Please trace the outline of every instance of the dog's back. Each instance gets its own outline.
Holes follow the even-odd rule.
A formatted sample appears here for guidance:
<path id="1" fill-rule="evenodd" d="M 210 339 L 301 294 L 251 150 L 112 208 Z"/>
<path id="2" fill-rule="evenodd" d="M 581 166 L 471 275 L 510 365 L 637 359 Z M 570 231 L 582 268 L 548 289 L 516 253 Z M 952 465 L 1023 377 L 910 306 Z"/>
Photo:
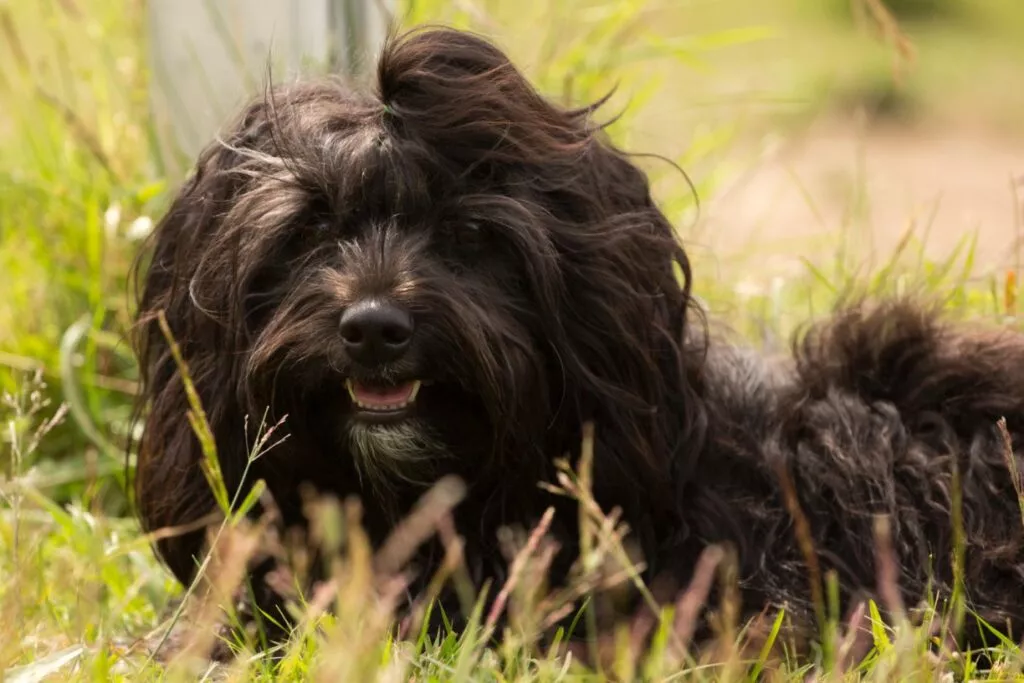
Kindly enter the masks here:
<path id="1" fill-rule="evenodd" d="M 709 368 L 710 440 L 697 476 L 699 501 L 688 501 L 692 522 L 706 540 L 729 540 L 739 548 L 748 609 L 759 611 L 764 601 L 789 604 L 790 611 L 813 620 L 809 575 L 780 477 L 789 478 L 823 570 L 836 570 L 843 596 L 879 595 L 875 516 L 888 517 L 902 600 L 911 608 L 931 599 L 948 600 L 961 577 L 967 608 L 999 630 L 1024 625 L 1024 530 L 1017 473 L 1024 468 L 1019 445 L 1024 439 L 1024 336 L 1006 331 L 985 331 L 944 323 L 935 311 L 904 301 L 850 308 L 804 334 L 796 346 L 792 364 L 781 367 L 746 356 L 713 356 Z M 979 642 L 976 619 L 963 634 L 970 642 Z M 1005 417 L 1006 435 L 998 426 Z"/>

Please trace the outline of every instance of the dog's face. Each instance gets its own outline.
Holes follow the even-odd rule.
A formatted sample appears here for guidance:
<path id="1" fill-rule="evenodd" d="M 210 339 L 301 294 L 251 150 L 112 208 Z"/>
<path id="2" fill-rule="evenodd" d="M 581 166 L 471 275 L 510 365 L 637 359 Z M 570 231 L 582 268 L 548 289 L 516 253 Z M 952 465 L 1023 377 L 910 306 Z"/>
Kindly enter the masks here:
<path id="1" fill-rule="evenodd" d="M 545 347 L 541 308 L 529 283 L 536 282 L 537 269 L 547 269 L 543 281 L 557 279 L 557 269 L 540 261 L 537 247 L 547 242 L 543 197 L 528 196 L 507 169 L 495 168 L 476 178 L 458 163 L 397 134 L 386 119 L 375 113 L 353 122 L 293 132 L 305 140 L 302 149 L 285 158 L 252 157 L 252 179 L 246 193 L 234 203 L 224 224 L 241 252 L 260 256 L 243 259 L 235 279 L 242 285 L 231 298 L 245 304 L 241 314 L 249 339 L 243 380 L 252 411 L 269 405 L 277 416 L 287 414 L 334 447 L 348 452 L 365 475 L 380 481 L 394 477 L 411 481 L 433 473 L 448 458 L 488 457 L 498 432 L 512 420 L 546 405 Z M 297 110 L 285 128 L 313 119 L 320 127 L 319 113 Z M 303 177 L 303 168 L 319 169 L 315 177 Z M 533 405 L 516 405 L 528 395 Z"/>
<path id="2" fill-rule="evenodd" d="M 682 345 L 690 267 L 670 225 L 653 203 L 645 175 L 605 140 L 590 119 L 594 109 L 565 110 L 542 99 L 500 51 L 472 34 L 431 30 L 394 42 L 382 53 L 375 94 L 361 94 L 336 83 L 307 83 L 280 88 L 250 106 L 221 142 L 210 146 L 154 233 L 155 251 L 141 300 L 140 320 L 150 323 L 138 349 L 146 397 L 153 401 L 140 458 L 140 488 L 174 476 L 199 455 L 179 416 L 186 403 L 175 365 L 153 317 L 165 311 L 222 447 L 234 448 L 245 419 L 286 418 L 294 447 L 265 456 L 317 470 L 316 459 L 349 459 L 378 492 L 404 483 L 426 483 L 445 469 L 473 478 L 488 474 L 533 476 L 566 449 L 576 448 L 582 420 L 603 419 L 613 456 L 660 479 L 672 447 L 664 439 L 687 431 L 675 408 L 684 390 Z M 223 457 L 239 472 L 241 452 Z"/>

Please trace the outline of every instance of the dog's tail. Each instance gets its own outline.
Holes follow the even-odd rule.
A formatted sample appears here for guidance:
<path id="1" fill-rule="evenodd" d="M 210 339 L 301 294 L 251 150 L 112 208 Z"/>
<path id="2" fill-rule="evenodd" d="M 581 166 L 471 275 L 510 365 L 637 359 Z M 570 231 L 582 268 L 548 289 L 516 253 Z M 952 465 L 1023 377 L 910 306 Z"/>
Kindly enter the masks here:
<path id="1" fill-rule="evenodd" d="M 1024 335 L 1013 330 L 955 324 L 945 319 L 938 308 L 907 300 L 896 300 L 874 305 L 860 303 L 847 307 L 826 323 L 812 328 L 796 342 L 795 355 L 800 384 L 813 400 L 835 391 L 852 393 L 868 403 L 885 402 L 895 407 L 904 421 L 913 425 L 936 417 L 952 428 L 960 439 L 970 440 L 980 430 L 995 429 L 998 419 L 1005 418 L 1012 434 L 1024 430 Z"/>

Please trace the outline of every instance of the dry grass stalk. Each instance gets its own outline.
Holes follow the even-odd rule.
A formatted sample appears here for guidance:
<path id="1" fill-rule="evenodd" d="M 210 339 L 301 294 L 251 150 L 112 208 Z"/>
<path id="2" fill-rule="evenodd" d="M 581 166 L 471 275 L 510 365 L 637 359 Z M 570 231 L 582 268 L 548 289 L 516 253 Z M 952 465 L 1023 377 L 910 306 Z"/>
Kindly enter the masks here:
<path id="1" fill-rule="evenodd" d="M 549 507 L 531 533 L 524 547 L 513 559 L 508 578 L 498 594 L 486 618 L 485 627 L 489 631 L 495 627 L 500 616 L 505 609 L 510 595 L 519 582 L 530 559 L 537 551 L 544 536 L 548 531 L 554 516 L 554 508 Z"/>
<path id="2" fill-rule="evenodd" d="M 217 542 L 211 544 L 209 560 L 199 593 L 192 604 L 195 613 L 187 620 L 189 624 L 189 634 L 180 650 L 172 655 L 167 663 L 169 676 L 173 681 L 179 678 L 186 680 L 195 675 L 197 668 L 209 660 L 214 649 L 223 621 L 226 605 L 231 605 L 245 578 L 250 561 L 260 547 L 260 537 L 263 530 L 262 524 L 251 525 L 243 520 L 237 525 L 223 529 L 219 535 Z"/>
<path id="3" fill-rule="evenodd" d="M 819 632 L 824 633 L 827 625 L 825 602 L 823 590 L 823 577 L 818 556 L 814 544 L 810 524 L 800 505 L 796 489 L 789 472 L 782 462 L 776 468 L 776 472 L 782 491 L 786 507 L 794 523 L 794 533 L 809 574 L 809 586 L 818 624 Z"/>
<path id="4" fill-rule="evenodd" d="M 687 588 L 676 601 L 669 655 L 674 662 L 681 662 L 685 659 L 699 624 L 701 610 L 707 605 L 719 566 L 725 558 L 725 551 L 717 546 L 710 546 L 701 553 L 691 580 Z"/>
<path id="5" fill-rule="evenodd" d="M 897 626 L 902 627 L 907 621 L 907 612 L 899 588 L 899 565 L 892 542 L 891 525 L 889 518 L 883 515 L 875 515 L 874 522 L 877 590 L 883 604 L 891 617 L 897 622 Z"/>
<path id="6" fill-rule="evenodd" d="M 437 532 L 442 519 L 449 515 L 465 495 L 465 486 L 457 477 L 446 477 L 441 479 L 424 494 L 413 511 L 396 526 L 376 555 L 375 565 L 378 571 L 387 574 L 396 572 L 410 560 L 419 547 Z"/>
<path id="7" fill-rule="evenodd" d="M 1008 430 L 1005 417 L 998 419 L 997 424 L 1003 443 L 1003 455 L 1011 476 L 1012 483 L 1017 496 L 1020 512 L 1022 524 L 1024 524 L 1024 480 L 1018 466 L 1017 458 L 1014 451 L 1011 435 Z"/>

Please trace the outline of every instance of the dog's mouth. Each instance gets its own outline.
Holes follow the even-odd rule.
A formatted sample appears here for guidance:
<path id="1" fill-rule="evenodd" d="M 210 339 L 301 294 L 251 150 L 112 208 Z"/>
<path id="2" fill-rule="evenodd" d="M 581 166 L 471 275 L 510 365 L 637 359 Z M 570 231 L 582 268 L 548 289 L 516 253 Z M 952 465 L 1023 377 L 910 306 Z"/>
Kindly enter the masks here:
<path id="1" fill-rule="evenodd" d="M 422 383 L 419 379 L 395 384 L 386 384 L 353 379 L 346 379 L 346 385 L 350 398 L 361 417 L 374 418 L 390 418 L 401 417 L 410 412 L 413 408 Z"/>

